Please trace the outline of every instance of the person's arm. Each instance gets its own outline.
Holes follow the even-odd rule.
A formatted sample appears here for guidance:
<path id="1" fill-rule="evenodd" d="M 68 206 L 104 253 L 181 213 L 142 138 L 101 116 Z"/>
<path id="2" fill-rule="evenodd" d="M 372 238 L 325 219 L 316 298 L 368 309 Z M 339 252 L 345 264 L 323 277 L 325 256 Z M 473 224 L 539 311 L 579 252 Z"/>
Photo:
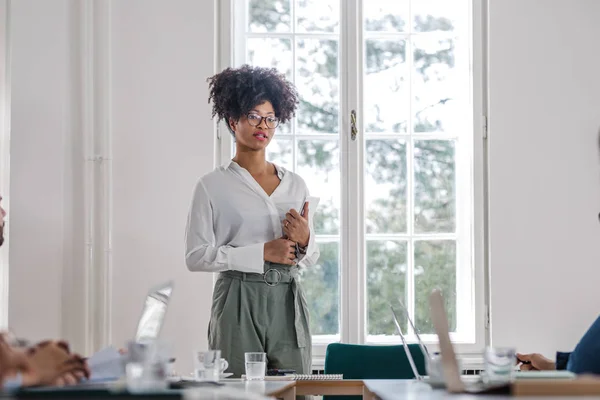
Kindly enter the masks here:
<path id="1" fill-rule="evenodd" d="M 24 353 L 19 349 L 11 345 L 12 338 L 12 334 L 8 332 L 2 332 L 0 335 L 0 378 L 1 388 L 7 391 L 13 390 L 22 386 L 22 375 L 18 372 L 27 367 L 27 361 Z"/>
<path id="2" fill-rule="evenodd" d="M 203 183 L 199 181 L 195 189 L 188 217 L 185 238 L 185 258 L 187 267 L 191 271 L 217 272 L 231 270 L 254 273 L 263 273 L 264 267 L 264 242 L 242 247 L 216 246 L 213 224 L 213 213 L 209 195 Z"/>
<path id="3" fill-rule="evenodd" d="M 540 371 L 547 370 L 555 370 L 556 366 L 555 362 L 538 353 L 532 353 L 526 354 L 518 353 L 516 354 L 517 362 L 520 366 L 519 369 L 525 371 L 529 371 L 536 370 Z"/>
<path id="4" fill-rule="evenodd" d="M 566 369 L 577 374 L 582 374 L 586 373 L 595 374 L 600 374 L 600 317 L 598 317 L 581 339 L 569 357 L 567 364 Z"/>

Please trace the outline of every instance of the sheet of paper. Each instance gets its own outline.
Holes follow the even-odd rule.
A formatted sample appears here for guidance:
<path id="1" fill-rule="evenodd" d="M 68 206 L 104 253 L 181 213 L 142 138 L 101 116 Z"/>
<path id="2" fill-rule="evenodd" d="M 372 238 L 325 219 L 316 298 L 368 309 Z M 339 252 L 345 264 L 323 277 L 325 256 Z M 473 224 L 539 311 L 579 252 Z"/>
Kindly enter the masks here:
<path id="1" fill-rule="evenodd" d="M 118 350 L 112 347 L 108 347 L 99 351 L 90 357 L 87 361 L 91 372 L 90 381 L 103 381 L 119 379 L 124 373 L 123 356 L 118 351 Z"/>
<path id="2" fill-rule="evenodd" d="M 309 220 L 313 222 L 314 215 L 319 203 L 320 199 L 319 197 L 311 196 L 307 196 L 304 201 L 305 203 L 308 202 L 309 204 Z"/>

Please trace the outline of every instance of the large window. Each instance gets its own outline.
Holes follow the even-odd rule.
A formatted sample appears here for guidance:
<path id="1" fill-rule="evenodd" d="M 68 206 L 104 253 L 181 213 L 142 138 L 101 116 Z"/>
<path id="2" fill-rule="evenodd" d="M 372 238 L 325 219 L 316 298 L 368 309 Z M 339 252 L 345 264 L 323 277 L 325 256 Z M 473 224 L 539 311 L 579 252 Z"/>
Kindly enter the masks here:
<path id="1" fill-rule="evenodd" d="M 302 175 L 312 194 L 322 199 L 316 214 L 316 237 L 322 253 L 318 265 L 302 272 L 302 279 L 309 303 L 313 341 L 317 345 L 337 341 L 360 343 L 398 342 L 388 304 L 404 303 L 421 334 L 429 341 L 434 341 L 427 300 L 432 288 L 440 287 L 446 299 L 453 338 L 464 345 L 481 346 L 483 337 L 482 263 L 475 250 L 482 242 L 475 233 L 481 230 L 474 205 L 481 183 L 475 180 L 481 132 L 476 127 L 481 113 L 473 52 L 473 0 L 233 0 L 224 9 L 231 17 L 233 35 L 224 38 L 231 43 L 231 65 L 249 64 L 277 68 L 297 85 L 301 100 L 296 118 L 278 131 L 268 150 L 268 159 Z M 223 135 L 225 148 L 232 145 Z M 404 318 L 404 330 L 412 335 Z"/>

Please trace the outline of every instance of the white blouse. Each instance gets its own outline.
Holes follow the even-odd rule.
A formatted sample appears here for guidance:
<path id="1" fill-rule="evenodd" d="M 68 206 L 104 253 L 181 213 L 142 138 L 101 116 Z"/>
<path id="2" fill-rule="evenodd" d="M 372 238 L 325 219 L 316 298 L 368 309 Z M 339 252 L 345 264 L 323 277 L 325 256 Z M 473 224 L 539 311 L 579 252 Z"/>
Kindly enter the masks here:
<path id="1" fill-rule="evenodd" d="M 269 197 L 249 172 L 233 160 L 199 179 L 196 185 L 188 217 L 185 239 L 186 251 L 186 264 L 189 270 L 196 271 L 217 272 L 231 270 L 254 273 L 264 273 L 264 243 L 284 236 L 282 224 L 286 213 L 293 208 L 300 212 L 306 198 L 309 194 L 308 189 L 303 179 L 298 175 L 281 167 L 275 166 L 281 183 Z M 305 255 L 299 255 L 298 266 L 315 265 L 320 253 L 315 241 L 312 217 L 309 219 L 310 239 Z M 310 210 L 309 214 L 314 216 L 314 210 Z"/>

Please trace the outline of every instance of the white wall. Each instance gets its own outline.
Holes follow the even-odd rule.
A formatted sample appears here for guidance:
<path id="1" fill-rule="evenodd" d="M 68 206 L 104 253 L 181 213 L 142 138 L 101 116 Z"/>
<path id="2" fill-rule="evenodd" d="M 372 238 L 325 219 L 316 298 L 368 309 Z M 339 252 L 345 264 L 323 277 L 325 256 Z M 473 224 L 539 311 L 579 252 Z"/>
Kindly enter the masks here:
<path id="1" fill-rule="evenodd" d="M 178 371 L 191 372 L 193 348 L 205 348 L 212 289 L 212 275 L 192 274 L 185 268 L 183 238 L 189 201 L 196 179 L 213 168 L 215 137 L 208 104 L 206 78 L 214 73 L 215 27 L 214 3 L 191 0 L 132 0 L 110 2 L 110 30 L 96 33 L 107 35 L 110 41 L 109 122 L 112 139 L 113 173 L 112 290 L 110 313 L 112 343 L 119 346 L 132 337 L 145 294 L 149 287 L 168 279 L 175 279 L 174 295 L 162 337 L 174 343 Z M 85 252 L 83 201 L 82 95 L 81 4 L 73 0 L 21 0 L 12 2 L 12 119 L 10 215 L 10 326 L 18 334 L 31 339 L 67 337 L 79 352 L 85 349 L 86 282 L 83 267 Z"/>
<path id="2" fill-rule="evenodd" d="M 174 296 L 162 336 L 175 342 L 179 372 L 192 372 L 192 349 L 207 348 L 207 331 L 212 289 L 212 274 L 189 273 L 185 266 L 183 239 L 188 207 L 194 184 L 199 177 L 213 168 L 215 137 L 207 96 L 206 78 L 214 73 L 214 6 L 212 1 L 182 0 L 132 0 L 112 2 L 112 40 L 111 130 L 113 138 L 113 289 L 112 325 L 114 344 L 120 344 L 133 335 L 135 322 L 141 311 L 141 301 L 149 287 L 168 279 L 175 278 Z"/>
<path id="3" fill-rule="evenodd" d="M 72 64 L 70 0 L 20 0 L 12 2 L 11 16 L 12 64 L 12 88 L 11 109 L 12 127 L 10 149 L 11 154 L 10 217 L 10 276 L 9 325 L 16 334 L 35 340 L 60 337 L 64 334 L 62 306 L 62 293 L 69 294 L 70 278 L 64 281 L 72 265 L 71 223 L 75 216 L 72 209 L 72 146 L 73 142 L 72 93 Z"/>
<path id="4" fill-rule="evenodd" d="M 490 0 L 489 48 L 490 166 L 490 211 L 492 338 L 493 345 L 514 345 L 521 351 L 539 351 L 553 357 L 556 350 L 570 350 L 600 312 L 598 301 L 598 283 L 600 279 L 600 226 L 597 218 L 600 207 L 600 160 L 597 137 L 600 126 L 600 55 L 598 51 L 600 3 L 596 0 Z"/>
<path id="5" fill-rule="evenodd" d="M 4 198 L 2 205 L 6 211 L 9 207 L 9 180 L 10 176 L 9 171 L 10 150 L 9 135 L 9 114 L 8 114 L 10 95 L 9 80 L 9 51 L 8 0 L 0 0 L 0 193 Z M 9 284 L 8 271 L 8 240 L 5 246 L 0 253 L 0 266 L 1 270 L 0 279 L 0 329 L 6 329 L 8 322 L 8 288 Z M 8 235 L 8 226 L 4 228 Z M 9 221 L 6 217 L 4 221 Z"/>

